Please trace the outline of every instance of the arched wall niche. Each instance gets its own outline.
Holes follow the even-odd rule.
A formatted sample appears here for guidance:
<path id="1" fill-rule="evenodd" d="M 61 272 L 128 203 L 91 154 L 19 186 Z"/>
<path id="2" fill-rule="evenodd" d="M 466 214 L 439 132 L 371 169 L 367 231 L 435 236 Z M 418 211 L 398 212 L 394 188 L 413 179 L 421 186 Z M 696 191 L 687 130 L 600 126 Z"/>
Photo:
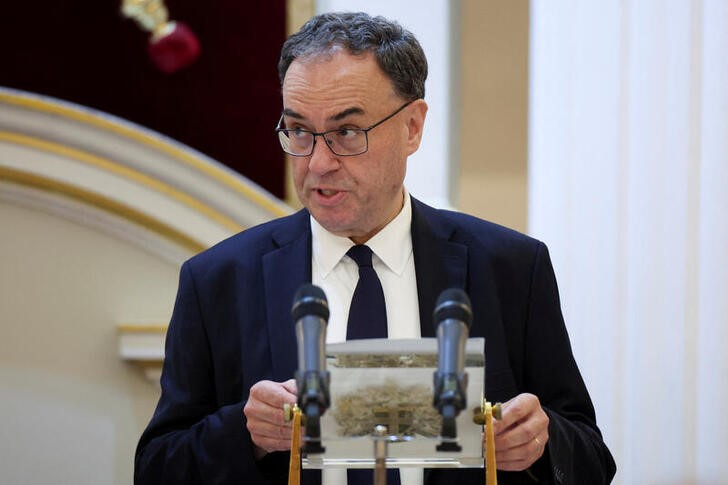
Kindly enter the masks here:
<path id="1" fill-rule="evenodd" d="M 16 90 L 2 89 L 0 93 L 0 200 L 4 203 L 44 212 L 87 227 L 123 241 L 177 267 L 184 259 L 245 228 L 291 212 L 286 205 L 250 181 L 198 152 L 159 134 L 107 114 L 69 103 Z M 166 326 L 163 322 L 148 323 L 120 322 L 121 352 L 124 357 L 144 362 L 146 368 L 157 368 L 163 357 L 163 336 Z"/>
<path id="2" fill-rule="evenodd" d="M 156 404 L 160 388 L 146 378 L 158 382 L 166 327 L 173 306 L 180 264 L 188 257 L 247 227 L 290 213 L 292 209 L 240 175 L 189 148 L 163 136 L 101 112 L 25 92 L 0 88 L 0 324 L 3 332 L 0 347 L 0 412 L 12 426 L 7 431 L 19 438 L 0 440 L 0 483 L 131 483 L 134 447 Z"/>

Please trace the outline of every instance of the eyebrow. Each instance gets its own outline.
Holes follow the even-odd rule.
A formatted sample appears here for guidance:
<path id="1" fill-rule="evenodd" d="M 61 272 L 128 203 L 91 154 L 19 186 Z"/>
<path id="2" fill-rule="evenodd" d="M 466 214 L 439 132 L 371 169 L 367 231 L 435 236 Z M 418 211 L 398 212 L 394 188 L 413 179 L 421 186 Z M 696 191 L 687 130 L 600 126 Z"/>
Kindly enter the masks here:
<path id="1" fill-rule="evenodd" d="M 360 108 L 356 107 L 351 107 L 333 115 L 328 118 L 329 121 L 338 121 L 351 115 L 358 114 L 364 114 L 364 110 Z M 297 119 L 306 119 L 303 115 L 291 109 L 287 108 L 283 110 L 283 114 L 286 116 Z"/>
<path id="2" fill-rule="evenodd" d="M 334 121 L 338 121 L 348 116 L 355 114 L 364 114 L 364 110 L 360 108 L 356 107 L 352 107 L 344 110 L 330 117 L 329 116 L 329 120 Z"/>

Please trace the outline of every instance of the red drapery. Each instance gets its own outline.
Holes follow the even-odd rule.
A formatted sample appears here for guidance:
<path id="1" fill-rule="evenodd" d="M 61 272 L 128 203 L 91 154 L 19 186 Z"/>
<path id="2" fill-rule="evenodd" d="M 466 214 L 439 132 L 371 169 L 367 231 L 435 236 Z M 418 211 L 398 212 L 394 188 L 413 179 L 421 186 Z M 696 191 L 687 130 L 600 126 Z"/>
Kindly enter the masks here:
<path id="1" fill-rule="evenodd" d="M 78 0 L 30 0 L 23 2 L 6 2 L 0 23 L 0 85 L 45 94 L 105 111 L 158 131 L 190 146 L 242 173 L 279 197 L 284 197 L 284 159 L 273 131 L 281 111 L 280 90 L 276 68 L 281 45 L 285 38 L 285 0 L 268 0 L 261 2 L 226 0 L 211 2 L 184 0 L 166 0 L 171 19 L 182 21 L 189 25 L 200 40 L 202 51 L 196 62 L 186 69 L 167 76 L 155 69 L 147 56 L 148 34 L 120 13 L 120 1 Z"/>

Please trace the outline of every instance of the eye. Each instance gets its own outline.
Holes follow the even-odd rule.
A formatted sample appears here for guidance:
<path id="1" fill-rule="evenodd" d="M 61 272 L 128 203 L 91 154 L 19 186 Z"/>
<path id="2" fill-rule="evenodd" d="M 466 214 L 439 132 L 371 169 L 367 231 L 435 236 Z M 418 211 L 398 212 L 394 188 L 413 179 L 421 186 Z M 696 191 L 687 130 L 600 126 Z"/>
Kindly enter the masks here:
<path id="1" fill-rule="evenodd" d="M 355 128 L 345 127 L 339 128 L 336 132 L 337 137 L 342 138 L 352 138 L 356 136 L 359 132 L 359 130 Z"/>
<path id="2" fill-rule="evenodd" d="M 287 131 L 290 137 L 295 138 L 303 138 L 309 135 L 308 131 L 300 127 L 295 127 L 293 128 L 289 128 Z"/>

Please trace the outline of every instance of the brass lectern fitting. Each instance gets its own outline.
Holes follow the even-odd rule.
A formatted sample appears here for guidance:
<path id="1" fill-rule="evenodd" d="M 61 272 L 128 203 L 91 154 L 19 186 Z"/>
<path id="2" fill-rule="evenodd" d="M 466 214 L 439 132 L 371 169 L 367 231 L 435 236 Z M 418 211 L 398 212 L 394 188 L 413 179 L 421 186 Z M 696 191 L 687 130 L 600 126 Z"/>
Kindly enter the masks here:
<path id="1" fill-rule="evenodd" d="M 285 422 L 289 422 L 293 420 L 294 413 L 299 409 L 297 403 L 291 404 L 286 402 L 283 406 L 283 416 Z M 304 417 L 302 414 L 302 420 Z"/>
<path id="2" fill-rule="evenodd" d="M 474 423 L 481 425 L 485 425 L 485 419 L 484 406 L 473 408 L 473 419 Z M 502 416 L 502 403 L 496 403 L 492 408 L 492 415 L 496 420 L 500 420 Z"/>

